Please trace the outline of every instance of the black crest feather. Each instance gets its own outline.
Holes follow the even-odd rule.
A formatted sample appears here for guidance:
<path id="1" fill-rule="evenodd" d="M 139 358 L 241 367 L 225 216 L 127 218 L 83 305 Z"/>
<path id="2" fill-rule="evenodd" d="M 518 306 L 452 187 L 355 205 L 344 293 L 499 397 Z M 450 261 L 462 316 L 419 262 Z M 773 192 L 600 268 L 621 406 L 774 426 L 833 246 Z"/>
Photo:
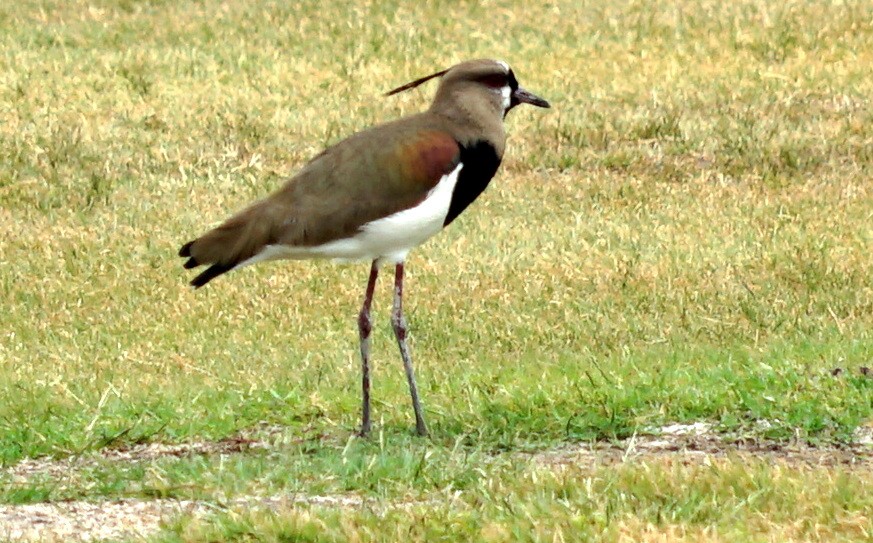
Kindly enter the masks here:
<path id="1" fill-rule="evenodd" d="M 434 78 L 442 76 L 450 70 L 446 69 L 415 80 L 411 82 L 407 83 L 388 92 L 385 96 L 390 96 L 416 87 Z"/>

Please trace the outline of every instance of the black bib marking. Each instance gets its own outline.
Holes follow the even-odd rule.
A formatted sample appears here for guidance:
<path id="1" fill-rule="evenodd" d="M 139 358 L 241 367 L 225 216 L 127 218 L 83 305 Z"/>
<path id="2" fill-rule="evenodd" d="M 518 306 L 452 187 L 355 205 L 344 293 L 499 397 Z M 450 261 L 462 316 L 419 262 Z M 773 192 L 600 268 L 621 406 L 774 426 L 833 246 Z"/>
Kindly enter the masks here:
<path id="1" fill-rule="evenodd" d="M 452 197 L 444 225 L 447 226 L 479 196 L 487 186 L 499 167 L 501 161 L 492 145 L 485 141 L 480 140 L 466 147 L 460 144 L 460 162 L 463 166 L 460 171 Z"/>

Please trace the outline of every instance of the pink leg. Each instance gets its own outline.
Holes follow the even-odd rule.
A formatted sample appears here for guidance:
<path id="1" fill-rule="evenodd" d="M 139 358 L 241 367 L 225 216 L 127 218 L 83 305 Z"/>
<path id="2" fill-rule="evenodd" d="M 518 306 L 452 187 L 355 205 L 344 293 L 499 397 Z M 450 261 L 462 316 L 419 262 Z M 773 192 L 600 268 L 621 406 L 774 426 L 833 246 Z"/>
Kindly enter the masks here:
<path id="1" fill-rule="evenodd" d="M 402 314 L 402 300 L 404 267 L 403 263 L 397 263 L 395 270 L 395 280 L 394 299 L 392 313 L 392 324 L 403 362 L 410 390 L 416 421 L 416 430 L 419 435 L 424 436 L 428 433 L 419 399 L 412 363 L 407 344 L 406 339 L 408 329 L 406 321 Z"/>
<path id="2" fill-rule="evenodd" d="M 367 286 L 364 302 L 358 317 L 358 321 L 362 362 L 362 420 L 359 435 L 366 436 L 371 430 L 370 412 L 370 386 L 369 363 L 370 337 L 372 326 L 370 312 L 378 271 L 377 261 L 373 261 Z"/>

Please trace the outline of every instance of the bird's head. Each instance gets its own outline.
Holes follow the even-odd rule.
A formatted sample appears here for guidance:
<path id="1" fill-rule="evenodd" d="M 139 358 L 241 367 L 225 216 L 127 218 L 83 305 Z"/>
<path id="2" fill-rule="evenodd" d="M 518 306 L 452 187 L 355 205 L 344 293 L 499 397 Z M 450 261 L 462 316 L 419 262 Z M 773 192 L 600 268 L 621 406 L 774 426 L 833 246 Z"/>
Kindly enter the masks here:
<path id="1" fill-rule="evenodd" d="M 401 86 L 386 94 L 391 95 L 416 87 L 429 80 L 438 77 L 442 78 L 433 104 L 432 109 L 459 107 L 465 110 L 473 110 L 484 108 L 503 117 L 513 108 L 524 103 L 543 108 L 549 108 L 550 104 L 544 99 L 521 87 L 513 71 L 506 62 L 492 59 L 480 59 L 460 63 L 448 69 L 428 75 Z"/>

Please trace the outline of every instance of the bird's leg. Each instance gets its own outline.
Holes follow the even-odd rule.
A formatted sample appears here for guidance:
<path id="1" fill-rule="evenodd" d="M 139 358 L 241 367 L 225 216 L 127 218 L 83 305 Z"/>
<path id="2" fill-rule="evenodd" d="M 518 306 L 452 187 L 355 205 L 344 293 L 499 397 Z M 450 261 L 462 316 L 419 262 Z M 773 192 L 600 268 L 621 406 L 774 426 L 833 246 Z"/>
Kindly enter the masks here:
<path id="1" fill-rule="evenodd" d="M 402 314 L 402 304 L 404 263 L 397 263 L 395 270 L 395 280 L 394 297 L 392 313 L 392 323 L 394 332 L 397 339 L 409 386 L 416 420 L 416 430 L 419 435 L 424 436 L 428 434 L 420 403 L 411 359 L 406 341 L 407 331 L 407 324 Z"/>
<path id="2" fill-rule="evenodd" d="M 362 362 L 362 420 L 359 435 L 366 436 L 371 429 L 370 414 L 370 389 L 369 358 L 370 336 L 372 328 L 372 322 L 370 316 L 370 312 L 378 271 L 378 264 L 375 259 L 372 264 L 363 304 L 358 317 L 358 321 Z"/>

